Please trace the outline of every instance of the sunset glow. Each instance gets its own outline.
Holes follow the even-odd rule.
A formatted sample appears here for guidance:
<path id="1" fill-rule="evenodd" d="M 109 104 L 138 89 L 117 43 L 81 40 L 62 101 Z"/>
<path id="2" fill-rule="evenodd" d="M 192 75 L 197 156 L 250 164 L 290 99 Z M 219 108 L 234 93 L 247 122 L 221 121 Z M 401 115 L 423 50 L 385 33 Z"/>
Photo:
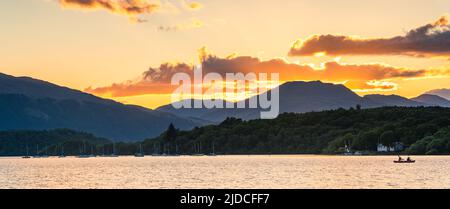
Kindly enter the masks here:
<path id="1" fill-rule="evenodd" d="M 415 0 L 411 1 L 402 0 L 393 2 L 385 0 L 368 2 L 356 9 L 357 0 L 334 1 L 290 0 L 281 1 L 265 0 L 247 0 L 234 5 L 228 1 L 177 0 L 171 1 L 135 0 L 131 1 L 21 0 L 7 0 L 0 3 L 1 23 L 3 27 L 0 54 L 0 72 L 17 76 L 29 76 L 115 100 L 120 102 L 154 108 L 170 103 L 171 93 L 175 87 L 170 85 L 170 79 L 173 74 L 179 72 L 191 73 L 194 66 L 202 64 L 207 72 L 215 72 L 223 75 L 227 73 L 279 73 L 281 81 L 311 81 L 316 80 L 345 85 L 359 94 L 396 94 L 407 97 L 414 97 L 433 89 L 450 87 L 450 27 L 449 22 L 450 0 L 434 1 Z M 253 96 L 252 91 L 236 96 L 214 95 L 218 98 L 236 101 Z M 195 98 L 203 98 L 197 95 L 190 95 Z M 274 87 L 267 84 L 267 89 Z"/>

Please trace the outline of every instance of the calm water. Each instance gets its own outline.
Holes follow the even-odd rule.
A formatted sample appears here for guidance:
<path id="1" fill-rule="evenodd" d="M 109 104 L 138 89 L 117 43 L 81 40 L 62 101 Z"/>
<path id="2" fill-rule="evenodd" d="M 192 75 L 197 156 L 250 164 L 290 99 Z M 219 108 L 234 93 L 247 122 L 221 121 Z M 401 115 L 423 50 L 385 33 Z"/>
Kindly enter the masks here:
<path id="1" fill-rule="evenodd" d="M 91 158 L 87 159 L 67 158 L 28 159 L 14 158 L 0 158 L 0 188 L 450 188 L 450 156 L 428 156 L 414 157 L 418 162 L 414 164 L 393 164 L 395 156 L 357 157 L 333 156 L 220 156 L 216 157 L 153 157 L 137 158 L 131 157 L 109 158 Z"/>

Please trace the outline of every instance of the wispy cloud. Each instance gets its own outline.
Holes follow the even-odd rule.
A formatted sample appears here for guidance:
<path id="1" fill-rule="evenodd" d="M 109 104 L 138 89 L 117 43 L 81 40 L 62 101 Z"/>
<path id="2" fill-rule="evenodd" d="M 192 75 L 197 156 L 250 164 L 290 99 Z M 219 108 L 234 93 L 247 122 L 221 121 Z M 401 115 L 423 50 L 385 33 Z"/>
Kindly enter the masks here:
<path id="1" fill-rule="evenodd" d="M 105 10 L 111 13 L 117 14 L 124 15 L 128 16 L 131 20 L 135 20 L 139 22 L 142 21 L 136 16 L 143 14 L 151 14 L 155 12 L 159 9 L 160 5 L 156 3 L 152 3 L 147 0 L 59 0 L 60 5 L 65 8 L 76 9 L 98 9 Z"/>
<path id="2" fill-rule="evenodd" d="M 109 12 L 113 14 L 123 15 L 128 17 L 132 22 L 146 22 L 146 19 L 141 18 L 140 16 L 145 15 L 157 13 L 178 13 L 181 11 L 196 11 L 201 9 L 204 7 L 203 4 L 196 2 L 183 0 L 177 3 L 175 3 L 165 0 L 57 0 L 63 8 L 71 9 L 92 10 L 104 10 Z"/>
<path id="3" fill-rule="evenodd" d="M 444 16 L 433 23 L 428 24 L 409 31 L 406 35 L 389 38 L 361 39 L 348 36 L 336 35 L 315 35 L 303 41 L 299 40 L 294 43 L 290 50 L 289 55 L 294 56 L 311 56 L 320 53 L 331 55 L 403 55 L 419 57 L 443 56 L 450 57 L 450 27 L 447 15 Z"/>
<path id="4" fill-rule="evenodd" d="M 170 26 L 159 26 L 157 29 L 160 31 L 179 31 L 183 30 L 196 29 L 201 28 L 205 26 L 204 22 L 196 18 L 190 18 L 188 22 L 178 24 Z"/>

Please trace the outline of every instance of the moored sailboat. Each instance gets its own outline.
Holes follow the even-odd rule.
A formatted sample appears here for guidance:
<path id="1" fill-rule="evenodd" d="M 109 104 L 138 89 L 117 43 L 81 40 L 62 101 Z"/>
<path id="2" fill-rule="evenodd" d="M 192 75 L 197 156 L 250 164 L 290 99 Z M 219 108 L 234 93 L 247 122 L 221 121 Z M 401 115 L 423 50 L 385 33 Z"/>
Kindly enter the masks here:
<path id="1" fill-rule="evenodd" d="M 28 159 L 32 157 L 30 156 L 29 155 L 28 144 L 26 147 L 26 155 L 21 158 Z"/>
<path id="2" fill-rule="evenodd" d="M 135 157 L 145 157 L 142 146 L 142 144 L 140 144 L 139 148 L 139 152 L 137 153 L 135 153 Z"/>

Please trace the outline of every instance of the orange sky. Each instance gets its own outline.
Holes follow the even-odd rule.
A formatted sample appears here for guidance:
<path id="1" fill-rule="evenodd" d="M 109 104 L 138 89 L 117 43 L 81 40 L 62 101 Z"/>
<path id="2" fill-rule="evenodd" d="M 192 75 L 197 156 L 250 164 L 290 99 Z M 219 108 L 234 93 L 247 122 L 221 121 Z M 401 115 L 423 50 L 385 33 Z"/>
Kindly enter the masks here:
<path id="1" fill-rule="evenodd" d="M 210 58 L 205 69 L 209 72 L 279 72 L 283 81 L 296 80 L 322 80 L 327 82 L 344 83 L 359 94 L 397 94 L 407 97 L 413 97 L 431 89 L 450 88 L 450 60 L 449 23 L 444 17 L 450 13 L 450 0 L 405 0 L 391 1 L 385 0 L 360 2 L 355 0 L 329 1 L 297 0 L 244 0 L 239 2 L 224 0 L 211 1 L 169 0 L 137 0 L 131 1 L 105 0 L 78 1 L 74 0 L 8 0 L 0 2 L 0 23 L 4 29 L 0 38 L 0 72 L 18 76 L 30 76 L 124 102 L 153 108 L 170 102 L 170 91 L 164 87 L 172 72 L 189 70 L 199 63 L 199 49 L 206 46 Z"/>

